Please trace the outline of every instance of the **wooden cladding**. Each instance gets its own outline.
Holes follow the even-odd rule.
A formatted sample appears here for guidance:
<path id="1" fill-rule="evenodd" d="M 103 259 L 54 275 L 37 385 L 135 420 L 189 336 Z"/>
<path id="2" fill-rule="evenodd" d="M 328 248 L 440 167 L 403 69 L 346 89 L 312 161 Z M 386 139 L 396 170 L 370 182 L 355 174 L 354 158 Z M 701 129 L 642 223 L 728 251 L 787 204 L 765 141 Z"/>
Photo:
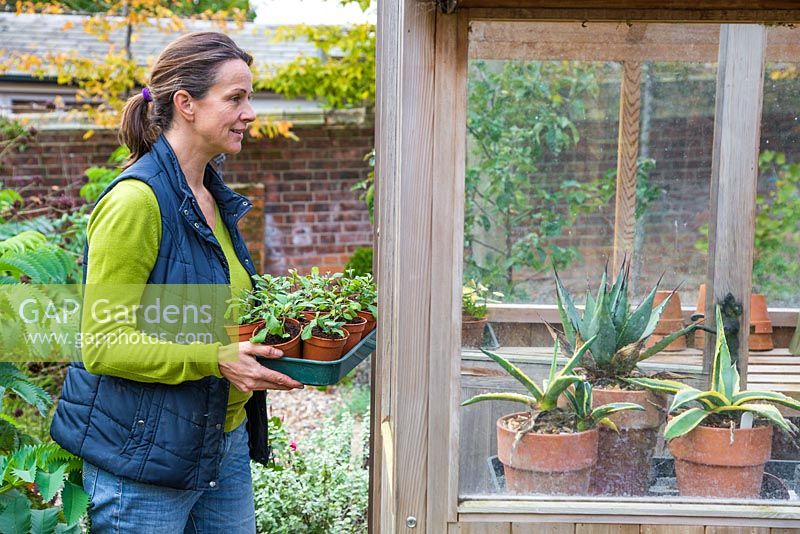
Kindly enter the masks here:
<path id="1" fill-rule="evenodd" d="M 475 21 L 471 23 L 469 56 L 475 59 L 566 60 L 605 61 L 716 62 L 718 58 L 720 29 L 719 24 L 695 24 L 689 25 L 633 23 L 602 23 L 506 21 Z M 782 61 L 795 62 L 800 55 L 800 28 L 783 26 L 769 28 L 767 35 L 766 61 Z"/>

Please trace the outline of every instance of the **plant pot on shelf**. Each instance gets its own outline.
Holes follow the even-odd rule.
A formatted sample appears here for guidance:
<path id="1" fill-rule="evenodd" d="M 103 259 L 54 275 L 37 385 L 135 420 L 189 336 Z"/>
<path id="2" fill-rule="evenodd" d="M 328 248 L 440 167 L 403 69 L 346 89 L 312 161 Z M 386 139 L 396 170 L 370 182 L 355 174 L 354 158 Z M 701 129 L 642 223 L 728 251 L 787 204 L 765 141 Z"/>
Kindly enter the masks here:
<path id="1" fill-rule="evenodd" d="M 766 299 L 764 295 L 755 293 L 751 294 L 750 305 L 750 321 L 749 350 L 758 351 L 764 351 L 773 349 L 774 345 L 772 337 L 773 328 L 769 317 Z M 699 289 L 698 298 L 695 314 L 704 314 L 705 310 L 706 288 L 706 284 L 701 284 Z M 705 341 L 705 333 L 701 330 L 696 330 L 694 334 L 694 347 L 703 350 Z"/>
<path id="2" fill-rule="evenodd" d="M 503 463 L 507 490 L 512 493 L 530 494 L 537 493 L 552 495 L 580 495 L 588 493 L 592 468 L 597 460 L 598 434 L 597 429 L 569 434 L 548 434 L 526 433 L 514 447 L 516 432 L 508 427 L 505 421 L 527 413 L 519 412 L 504 416 L 497 420 L 498 459 Z"/>
<path id="3" fill-rule="evenodd" d="M 772 350 L 774 347 L 772 336 L 773 328 L 769 317 L 766 298 L 763 294 L 752 294 L 750 306 L 750 324 L 749 349 L 755 351 L 761 351 Z"/>
<path id="4" fill-rule="evenodd" d="M 464 315 L 462 316 L 461 339 L 461 346 L 469 348 L 479 348 L 483 345 L 484 331 L 487 324 L 487 318 L 477 319 L 473 317 Z"/>
<path id="5" fill-rule="evenodd" d="M 593 407 L 619 402 L 632 402 L 644 407 L 646 411 L 625 411 L 610 415 L 609 419 L 617 425 L 619 433 L 603 426 L 599 428 L 598 460 L 592 471 L 590 493 L 594 495 L 639 496 L 648 494 L 650 464 L 658 438 L 658 432 L 666 417 L 666 398 L 649 391 L 593 388 Z"/>
<path id="6" fill-rule="evenodd" d="M 229 325 L 225 326 L 226 331 L 232 342 L 239 341 L 248 341 L 254 334 L 256 330 L 262 327 L 266 322 L 262 320 L 257 322 L 240 325 Z"/>
<path id="7" fill-rule="evenodd" d="M 366 319 L 366 324 L 362 336 L 366 335 L 370 332 L 375 329 L 376 325 L 376 320 L 373 314 L 369 312 L 363 311 L 358 311 L 357 315 Z"/>
<path id="8" fill-rule="evenodd" d="M 279 339 L 270 339 L 268 335 L 267 341 L 263 344 L 271 346 L 280 350 L 283 352 L 284 357 L 301 358 L 302 354 L 301 349 L 300 335 L 302 329 L 299 321 L 291 318 L 284 319 L 286 325 L 285 329 L 291 333 L 289 340 L 282 341 Z M 260 328 L 253 332 L 254 336 Z"/>
<path id="9" fill-rule="evenodd" d="M 342 357 L 344 347 L 350 334 L 345 331 L 345 336 L 341 338 L 327 338 L 314 335 L 303 341 L 303 348 L 302 350 L 304 359 L 319 361 L 335 361 Z"/>
<path id="10" fill-rule="evenodd" d="M 757 498 L 760 493 L 765 465 L 771 456 L 772 426 L 755 427 L 750 429 L 735 429 L 698 426 L 687 435 L 669 441 L 669 449 L 675 459 L 675 467 L 679 492 L 683 496 L 696 496 L 726 498 Z"/>
<path id="11" fill-rule="evenodd" d="M 654 308 L 662 303 L 668 297 L 672 295 L 657 324 L 653 333 L 647 340 L 646 346 L 651 347 L 662 339 L 670 334 L 684 328 L 680 299 L 677 292 L 667 291 L 657 291 L 653 303 Z M 680 336 L 666 347 L 663 351 L 678 351 L 686 348 L 686 336 Z"/>
<path id="12" fill-rule="evenodd" d="M 343 354 L 346 354 L 361 340 L 364 333 L 367 321 L 364 317 L 357 317 L 346 323 L 342 328 L 347 331 L 349 335 L 342 351 Z"/>

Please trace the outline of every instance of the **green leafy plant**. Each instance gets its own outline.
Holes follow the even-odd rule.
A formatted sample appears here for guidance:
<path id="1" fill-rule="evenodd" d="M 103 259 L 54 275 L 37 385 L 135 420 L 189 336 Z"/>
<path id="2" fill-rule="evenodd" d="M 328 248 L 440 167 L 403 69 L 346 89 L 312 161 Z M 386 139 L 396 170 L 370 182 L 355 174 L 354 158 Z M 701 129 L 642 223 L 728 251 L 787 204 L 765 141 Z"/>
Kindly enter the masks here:
<path id="1" fill-rule="evenodd" d="M 579 312 L 570 294 L 564 286 L 556 272 L 557 303 L 563 332 L 553 330 L 558 337 L 566 354 L 571 355 L 573 351 L 582 348 L 586 339 L 595 339 L 591 349 L 582 360 L 581 364 L 591 382 L 610 381 L 623 385 L 623 379 L 633 373 L 638 363 L 661 351 L 676 339 L 698 328 L 698 324 L 691 324 L 667 336 L 649 348 L 645 349 L 646 341 L 654 331 L 661 315 L 672 295 L 657 306 L 652 307 L 658 286 L 658 282 L 635 310 L 631 310 L 628 292 L 629 280 L 629 263 L 624 261 L 613 285 L 609 285 L 604 271 L 596 296 L 588 292 L 583 314 Z"/>
<path id="2" fill-rule="evenodd" d="M 545 161 L 555 158 L 578 143 L 580 136 L 575 123 L 586 117 L 585 102 L 598 94 L 598 67 L 584 62 L 476 61 L 470 63 L 467 126 L 471 151 L 466 169 L 464 235 L 465 259 L 464 280 L 474 279 L 502 292 L 511 300 L 527 296 L 523 285 L 529 271 L 540 272 L 551 262 L 558 268 L 564 267 L 578 256 L 577 247 L 560 245 L 558 239 L 580 214 L 592 211 L 599 201 L 598 184 L 565 179 L 553 184 L 542 183 Z M 517 276 L 522 268 L 526 276 Z"/>
<path id="3" fill-rule="evenodd" d="M 268 302 L 258 308 L 260 317 L 265 321 L 264 327 L 257 331 L 251 342 L 256 343 L 264 343 L 268 335 L 284 338 L 289 338 L 291 334 L 286 327 L 287 319 L 296 319 L 300 316 L 301 307 L 299 303 L 299 295 L 295 293 L 280 293 L 273 295 Z"/>
<path id="4" fill-rule="evenodd" d="M 253 463 L 253 481 L 257 527 L 258 531 L 279 534 L 360 534 L 367 531 L 367 515 L 369 474 L 366 461 L 369 451 L 369 417 L 355 417 L 344 411 L 337 417 L 324 420 L 321 427 L 303 440 L 294 441 L 277 416 L 269 419 L 270 440 L 275 454 L 274 460 L 266 467 Z"/>
<path id="5" fill-rule="evenodd" d="M 122 171 L 122 165 L 130 156 L 130 152 L 127 146 L 121 145 L 114 150 L 108 159 L 107 164 L 112 167 L 98 166 L 94 166 L 85 170 L 88 182 L 80 188 L 80 196 L 88 202 L 95 202 L 102 192 Z"/>
<path id="6" fill-rule="evenodd" d="M 373 258 L 373 247 L 358 247 L 349 259 L 345 266 L 345 272 L 352 270 L 356 276 L 357 275 L 372 274 Z"/>
<path id="7" fill-rule="evenodd" d="M 525 387 L 529 394 L 523 394 L 511 392 L 499 392 L 480 394 L 462 402 L 462 407 L 482 401 L 495 400 L 517 402 L 526 405 L 531 412 L 531 416 L 527 424 L 520 428 L 517 438 L 532 430 L 536 421 L 542 414 L 562 410 L 558 405 L 558 400 L 563 394 L 567 398 L 570 410 L 574 417 L 576 431 L 585 431 L 600 425 L 617 428 L 607 416 L 620 411 L 629 410 L 642 411 L 642 407 L 634 403 L 612 403 L 592 408 L 592 388 L 585 378 L 572 372 L 595 340 L 591 338 L 574 354 L 559 371 L 557 361 L 559 348 L 556 340 L 548 378 L 541 386 L 537 384 L 517 367 L 501 356 L 486 350 L 482 351 Z"/>
<path id="8" fill-rule="evenodd" d="M 732 360 L 726 338 L 720 307 L 716 306 L 716 328 L 717 336 L 709 390 L 702 391 L 677 381 L 645 378 L 628 378 L 629 382 L 651 390 L 674 394 L 674 399 L 669 409 L 669 413 L 678 413 L 668 423 L 665 429 L 665 439 L 669 440 L 685 435 L 711 416 L 726 416 L 734 420 L 739 419 L 742 414 L 749 413 L 766 420 L 792 434 L 798 433 L 797 427 L 786 419 L 773 404 L 777 404 L 796 410 L 800 410 L 800 402 L 777 392 L 766 391 L 740 390 L 740 376 L 735 364 Z"/>
<path id="9" fill-rule="evenodd" d="M 55 532 L 81 532 L 79 524 L 87 509 L 89 497 L 83 490 L 81 479 L 82 460 L 62 449 L 56 443 L 42 443 L 31 436 L 21 432 L 15 420 L 4 411 L 8 393 L 13 392 L 16 396 L 37 409 L 41 417 L 47 416 L 47 409 L 53 402 L 48 393 L 34 384 L 20 369 L 10 362 L 0 362 L 0 532 L 28 532 L 51 534 Z M 60 504 L 56 504 L 56 498 L 60 494 Z"/>
<path id="10" fill-rule="evenodd" d="M 796 261 L 800 253 L 800 186 L 800 164 L 787 161 L 784 153 L 765 150 L 759 155 L 759 168 L 761 175 L 769 177 L 770 185 L 766 193 L 758 193 L 756 200 L 756 214 L 753 257 L 753 284 L 754 290 L 765 294 L 769 300 L 788 303 L 793 306 L 800 305 L 796 289 L 800 283 L 800 264 Z M 708 225 L 705 224 L 699 228 L 700 237 L 695 243 L 695 249 L 705 252 L 708 248 Z"/>
<path id="11" fill-rule="evenodd" d="M 486 286 L 472 279 L 462 287 L 462 315 L 478 320 L 485 318 L 488 312 L 487 303 L 498 303 L 504 297 L 503 293 L 494 291 L 490 293 L 495 299 L 489 298 L 490 291 Z"/>
<path id="12" fill-rule="evenodd" d="M 344 277 L 340 279 L 339 290 L 340 294 L 346 298 L 359 304 L 358 309 L 353 308 L 353 311 L 367 311 L 377 318 L 377 290 L 375 282 L 371 273 L 365 273 L 358 276 L 354 270 L 346 270 Z"/>

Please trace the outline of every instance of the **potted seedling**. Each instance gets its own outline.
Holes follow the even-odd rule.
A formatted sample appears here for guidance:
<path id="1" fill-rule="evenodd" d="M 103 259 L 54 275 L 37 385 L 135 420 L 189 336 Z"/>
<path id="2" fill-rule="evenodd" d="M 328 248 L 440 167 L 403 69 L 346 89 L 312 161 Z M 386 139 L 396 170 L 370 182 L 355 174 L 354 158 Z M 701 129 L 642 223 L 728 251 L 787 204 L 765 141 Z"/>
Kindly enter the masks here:
<path id="1" fill-rule="evenodd" d="M 255 330 L 264 324 L 261 314 L 261 309 L 262 303 L 258 301 L 256 297 L 252 291 L 244 290 L 238 296 L 228 300 L 228 307 L 223 317 L 235 324 L 230 324 L 225 327 L 228 335 L 231 341 L 246 341 L 251 338 Z"/>
<path id="2" fill-rule="evenodd" d="M 363 332 L 363 336 L 367 334 L 375 328 L 377 315 L 377 291 L 372 274 L 368 273 L 356 277 L 353 270 L 348 270 L 345 277 L 342 292 L 350 298 L 358 303 L 360 307 L 357 313 L 358 316 L 364 318 L 366 322 Z"/>
<path id="3" fill-rule="evenodd" d="M 609 418 L 612 413 L 629 410 L 642 410 L 641 406 L 631 403 L 613 403 L 592 408 L 592 386 L 573 370 L 593 342 L 593 338 L 577 350 L 562 369 L 557 368 L 558 341 L 556 341 L 548 377 L 540 387 L 518 368 L 499 355 L 488 351 L 484 352 L 524 386 L 528 394 L 508 392 L 489 393 L 477 395 L 463 402 L 462 406 L 490 400 L 518 402 L 526 406 L 527 410 L 506 415 L 498 419 L 496 423 L 498 458 L 503 463 L 507 490 L 514 493 L 568 494 L 573 495 L 586 494 L 589 488 L 591 470 L 597 459 L 598 425 L 615 426 Z M 563 395 L 567 400 L 565 407 L 559 407 L 559 399 Z"/>
<path id="4" fill-rule="evenodd" d="M 646 347 L 648 339 L 654 331 L 663 310 L 670 302 L 669 296 L 654 308 L 653 302 L 658 288 L 658 283 L 635 309 L 631 308 L 628 293 L 629 263 L 624 262 L 613 285 L 607 284 L 607 276 L 604 271 L 596 297 L 588 293 L 583 314 L 578 311 L 571 296 L 556 273 L 557 301 L 563 332 L 554 332 L 561 342 L 562 349 L 568 356 L 582 347 L 582 339 L 597 338 L 580 363 L 587 380 L 594 386 L 594 402 L 598 404 L 613 402 L 633 402 L 646 408 L 643 412 L 618 414 L 612 417 L 620 432 L 612 432 L 605 429 L 600 430 L 600 458 L 594 470 L 592 481 L 592 493 L 611 495 L 643 495 L 647 492 L 649 468 L 659 429 L 665 419 L 666 402 L 662 397 L 626 379 L 643 375 L 636 365 L 662 350 L 679 337 L 687 334 L 698 327 L 695 323 L 665 336 L 651 347 Z"/>
<path id="5" fill-rule="evenodd" d="M 342 304 L 342 298 L 332 291 L 327 291 L 320 297 L 321 301 L 313 317 L 309 318 L 307 323 L 303 328 L 301 336 L 303 342 L 303 358 L 320 361 L 334 361 L 340 358 L 349 335 L 344 328 L 350 310 Z"/>
<path id="6" fill-rule="evenodd" d="M 297 318 L 299 311 L 298 295 L 294 293 L 280 293 L 273 296 L 272 300 L 260 309 L 264 324 L 256 330 L 251 340 L 254 343 L 262 343 L 282 350 L 286 357 L 298 358 L 302 357 L 300 340 L 301 326 Z"/>
<path id="7" fill-rule="evenodd" d="M 652 390 L 675 394 L 669 411 L 672 415 L 665 429 L 665 438 L 674 457 L 678 488 L 681 495 L 729 498 L 757 498 L 760 492 L 765 464 L 771 455 L 773 425 L 793 435 L 799 429 L 786 420 L 774 404 L 800 411 L 800 403 L 778 392 L 740 390 L 740 377 L 735 364 L 731 359 L 719 307 L 716 308 L 716 341 L 710 389 L 702 392 L 677 381 L 641 378 L 627 379 L 632 383 Z"/>
<path id="8" fill-rule="evenodd" d="M 491 292 L 495 299 L 489 298 L 490 290 L 485 286 L 475 280 L 471 280 L 462 286 L 462 327 L 461 342 L 463 347 L 480 348 L 483 343 L 484 332 L 487 322 L 487 316 L 488 312 L 487 303 L 492 302 L 498 302 L 504 295 L 499 292 Z"/>

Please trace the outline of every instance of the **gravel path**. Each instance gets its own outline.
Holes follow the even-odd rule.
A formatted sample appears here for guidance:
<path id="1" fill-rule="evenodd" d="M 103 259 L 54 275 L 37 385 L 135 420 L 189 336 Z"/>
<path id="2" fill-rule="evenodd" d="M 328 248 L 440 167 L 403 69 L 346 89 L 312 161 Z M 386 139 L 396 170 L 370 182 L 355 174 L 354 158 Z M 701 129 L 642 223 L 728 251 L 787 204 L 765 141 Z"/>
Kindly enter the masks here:
<path id="1" fill-rule="evenodd" d="M 306 386 L 303 390 L 281 391 L 269 391 L 268 396 L 269 415 L 282 417 L 284 426 L 288 432 L 291 439 L 299 441 L 306 437 L 308 433 L 318 428 L 327 417 L 336 414 L 342 404 L 341 388 L 330 388 L 326 391 L 321 391 L 312 386 Z"/>

